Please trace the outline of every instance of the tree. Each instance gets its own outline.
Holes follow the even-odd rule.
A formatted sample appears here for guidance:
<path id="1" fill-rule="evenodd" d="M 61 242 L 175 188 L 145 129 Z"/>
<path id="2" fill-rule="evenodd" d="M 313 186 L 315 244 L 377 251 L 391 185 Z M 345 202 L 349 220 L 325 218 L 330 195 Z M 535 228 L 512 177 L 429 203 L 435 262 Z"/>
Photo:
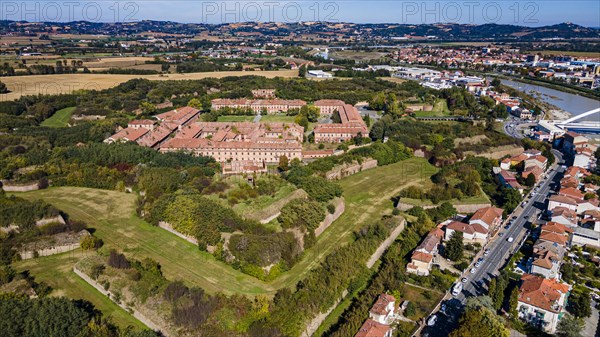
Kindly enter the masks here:
<path id="1" fill-rule="evenodd" d="M 187 105 L 194 108 L 198 109 L 202 109 L 203 107 L 203 105 L 201 101 L 197 98 L 194 98 L 190 100 Z"/>
<path id="2" fill-rule="evenodd" d="M 566 308 L 574 317 L 579 318 L 591 317 L 591 303 L 590 296 L 589 292 L 585 289 L 580 288 L 576 288 L 571 294 Z"/>
<path id="3" fill-rule="evenodd" d="M 80 247 L 84 250 L 95 250 L 101 247 L 103 243 L 101 239 L 97 238 L 92 235 L 91 235 L 83 237 L 80 241 Z"/>
<path id="4" fill-rule="evenodd" d="M 0 94 L 8 93 L 9 91 L 5 83 L 1 82 L 0 83 Z"/>
<path id="5" fill-rule="evenodd" d="M 496 87 L 496 88 L 500 86 L 501 84 L 501 80 L 497 78 L 494 78 L 491 82 L 491 86 Z"/>
<path id="6" fill-rule="evenodd" d="M 514 318 L 518 317 L 517 308 L 518 305 L 519 289 L 518 287 L 514 287 L 511 293 L 511 295 L 509 299 L 509 311 L 508 311 L 511 317 Z"/>
<path id="7" fill-rule="evenodd" d="M 529 187 L 533 187 L 535 185 L 536 181 L 535 176 L 534 177 L 533 173 L 529 173 L 529 176 L 528 174 L 525 181 L 525 185 Z"/>
<path id="8" fill-rule="evenodd" d="M 142 101 L 139 106 L 139 107 L 145 115 L 146 114 L 152 114 L 156 113 L 157 109 L 155 105 L 151 103 L 146 101 Z"/>
<path id="9" fill-rule="evenodd" d="M 463 256 L 464 247 L 463 244 L 463 236 L 462 232 L 454 231 L 446 245 L 445 252 L 446 257 L 453 261 L 459 261 Z"/>
<path id="10" fill-rule="evenodd" d="M 559 337 L 584 337 L 581 333 L 584 327 L 584 321 L 580 318 L 575 318 L 570 315 L 565 315 L 558 323 L 556 335 Z"/>
<path id="11" fill-rule="evenodd" d="M 479 307 L 475 309 L 466 309 L 459 319 L 459 327 L 450 333 L 449 337 L 469 337 L 490 336 L 507 337 L 510 335 L 510 331 L 506 328 L 500 318 L 490 310 L 484 307 Z"/>
<path id="12" fill-rule="evenodd" d="M 307 67 L 306 65 L 302 65 L 301 67 L 300 65 L 299 72 L 299 77 L 305 77 L 307 73 Z"/>
<path id="13" fill-rule="evenodd" d="M 491 279 L 488 288 L 488 296 L 491 298 L 493 298 L 496 293 L 497 287 L 497 281 L 495 277 Z"/>
<path id="14" fill-rule="evenodd" d="M 289 161 L 288 157 L 284 155 L 279 158 L 279 163 L 278 167 L 280 171 L 284 171 L 284 172 L 289 170 Z"/>

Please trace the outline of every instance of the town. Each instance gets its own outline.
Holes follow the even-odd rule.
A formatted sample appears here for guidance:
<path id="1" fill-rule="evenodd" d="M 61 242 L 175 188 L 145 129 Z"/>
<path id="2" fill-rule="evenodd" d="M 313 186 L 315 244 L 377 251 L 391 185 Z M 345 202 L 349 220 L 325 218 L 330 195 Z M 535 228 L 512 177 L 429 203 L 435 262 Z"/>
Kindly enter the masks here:
<path id="1" fill-rule="evenodd" d="M 142 19 L 120 22 L 40 20 L 36 22 L 13 17 L 21 8 L 6 4 L 0 31 L 0 290 L 2 336 L 129 337 L 341 337 L 598 336 L 600 329 L 600 40 L 597 5 L 546 4 L 539 24 L 471 23 L 366 23 L 373 12 L 383 20 L 391 3 L 355 4 L 333 14 L 328 11 L 339 4 L 316 4 L 309 9 L 342 16 L 344 20 L 265 22 L 237 21 L 213 23 L 185 21 L 185 14 L 198 12 L 191 4 L 173 3 L 166 12 L 161 4 L 114 4 L 110 11 L 137 8 Z M 548 7 L 575 18 L 589 16 L 587 21 L 561 23 Z M 178 20 L 155 21 L 147 9 L 155 6 L 164 17 Z M 362 6 L 362 13 L 348 16 L 348 9 Z"/>

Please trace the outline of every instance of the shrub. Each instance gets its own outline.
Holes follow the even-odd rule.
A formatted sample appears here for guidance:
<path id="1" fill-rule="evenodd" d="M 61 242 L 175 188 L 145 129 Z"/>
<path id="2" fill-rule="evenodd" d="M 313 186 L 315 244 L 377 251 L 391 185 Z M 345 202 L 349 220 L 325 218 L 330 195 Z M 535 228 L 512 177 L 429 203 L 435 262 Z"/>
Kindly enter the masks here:
<path id="1" fill-rule="evenodd" d="M 127 259 L 124 254 L 120 253 L 117 253 L 114 249 L 110 251 L 110 253 L 108 261 L 108 265 L 114 268 L 121 269 L 128 269 L 131 267 L 130 263 Z"/>
<path id="2" fill-rule="evenodd" d="M 327 205 L 327 209 L 329 213 L 330 214 L 334 214 L 336 210 L 336 208 L 333 204 L 329 204 Z"/>
<path id="3" fill-rule="evenodd" d="M 416 308 L 415 304 L 411 301 L 409 301 L 406 308 L 404 312 L 404 316 L 407 317 L 412 316 L 416 314 Z"/>
<path id="4" fill-rule="evenodd" d="M 96 264 L 91 267 L 90 276 L 95 280 L 104 272 L 105 268 L 106 267 L 102 264 Z M 106 287 L 105 288 L 106 290 Z"/>
<path id="5" fill-rule="evenodd" d="M 163 296 L 165 299 L 172 303 L 176 302 L 178 299 L 188 294 L 189 290 L 187 286 L 184 285 L 182 281 L 176 281 L 168 284 L 164 291 Z"/>
<path id="6" fill-rule="evenodd" d="M 50 223 L 49 223 L 39 227 L 39 229 L 42 235 L 52 235 L 64 232 L 67 230 L 67 226 L 64 224 L 57 222 L 52 222 Z"/>

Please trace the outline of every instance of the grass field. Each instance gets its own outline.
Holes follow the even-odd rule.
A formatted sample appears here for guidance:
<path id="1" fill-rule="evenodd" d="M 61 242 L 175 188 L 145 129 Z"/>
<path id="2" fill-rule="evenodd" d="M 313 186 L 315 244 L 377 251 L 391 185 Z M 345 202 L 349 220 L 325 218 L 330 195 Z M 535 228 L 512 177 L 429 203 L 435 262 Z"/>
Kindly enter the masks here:
<path id="1" fill-rule="evenodd" d="M 237 293 L 247 295 L 272 294 L 279 288 L 293 286 L 322 261 L 334 249 L 353 240 L 352 232 L 365 223 L 371 223 L 394 209 L 392 199 L 403 188 L 412 184 L 423 186 L 430 185 L 429 177 L 437 170 L 422 158 L 412 158 L 402 162 L 361 172 L 340 181 L 346 202 L 346 212 L 323 233 L 316 244 L 306 251 L 302 260 L 271 283 L 266 283 L 244 274 L 217 260 L 210 254 L 199 251 L 197 247 L 160 228 L 152 226 L 136 216 L 134 212 L 135 195 L 113 191 L 70 187 L 60 187 L 17 194 L 28 199 L 43 199 L 69 214 L 73 218 L 85 221 L 105 243 L 103 250 L 114 248 L 121 250 L 136 259 L 151 257 L 160 263 L 167 279 L 182 279 L 186 284 L 199 286 L 212 293 L 219 291 L 229 294 Z M 79 297 L 85 296 L 96 305 L 109 311 L 118 313 L 117 309 L 104 302 L 100 294 L 91 294 L 89 288 L 77 281 L 71 269 L 76 260 L 67 254 L 16 263 L 19 270 L 29 269 L 38 280 L 48 281 L 58 294 Z"/>
<path id="2" fill-rule="evenodd" d="M 432 111 L 419 111 L 415 112 L 415 116 L 420 117 L 442 116 L 450 116 L 451 114 L 450 110 L 448 108 L 446 100 L 441 99 L 436 101 L 433 107 Z"/>
<path id="3" fill-rule="evenodd" d="M 397 302 L 401 303 L 404 299 L 414 303 L 416 307 L 415 314 L 407 318 L 417 321 L 428 316 L 428 315 L 437 303 L 444 295 L 439 291 L 430 289 L 426 290 L 430 295 L 425 295 L 425 290 L 421 288 L 408 284 L 405 284 L 402 290 L 403 298 Z"/>
<path id="4" fill-rule="evenodd" d="M 41 126 L 56 128 L 65 127 L 67 126 L 72 114 L 76 107 L 68 107 L 58 111 L 53 115 L 49 118 L 45 120 L 41 123 Z"/>
<path id="5" fill-rule="evenodd" d="M 131 75 L 109 74 L 69 74 L 47 75 L 12 76 L 3 78 L 2 82 L 6 84 L 8 88 L 11 92 L 0 95 L 0 99 L 5 100 L 12 100 L 17 99 L 24 95 L 53 94 L 66 93 L 81 89 L 98 90 L 108 89 L 135 78 L 143 78 L 151 80 L 191 80 L 209 78 L 221 78 L 231 76 L 249 76 L 251 75 L 262 76 L 269 78 L 280 77 L 298 77 L 298 70 L 281 70 L 279 71 L 231 71 L 192 73 L 184 74 L 154 75 Z"/>
<path id="6" fill-rule="evenodd" d="M 102 311 L 105 316 L 111 316 L 116 324 L 122 327 L 126 327 L 130 325 L 139 328 L 144 328 L 145 326 L 127 312 L 114 303 L 72 272 L 72 267 L 77 261 L 86 255 L 79 250 L 73 252 L 14 263 L 13 266 L 19 271 L 28 270 L 35 278 L 37 282 L 42 281 L 51 286 L 54 290 L 51 296 L 65 296 L 74 299 L 82 299 L 92 302 L 97 309 Z"/>

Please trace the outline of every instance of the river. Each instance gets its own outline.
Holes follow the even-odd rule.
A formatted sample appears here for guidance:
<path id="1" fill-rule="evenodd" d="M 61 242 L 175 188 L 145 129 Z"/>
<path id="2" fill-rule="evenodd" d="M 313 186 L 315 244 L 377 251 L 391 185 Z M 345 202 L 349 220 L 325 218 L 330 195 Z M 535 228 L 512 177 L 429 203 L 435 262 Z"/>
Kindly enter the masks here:
<path id="1" fill-rule="evenodd" d="M 577 115 L 600 107 L 600 100 L 596 100 L 573 94 L 564 92 L 539 85 L 528 84 L 511 80 L 502 79 L 501 83 L 524 92 L 547 103 L 551 104 L 573 115 Z M 600 121 L 600 115 L 597 115 L 582 119 L 584 120 Z M 531 93 L 532 89 L 535 93 Z"/>

